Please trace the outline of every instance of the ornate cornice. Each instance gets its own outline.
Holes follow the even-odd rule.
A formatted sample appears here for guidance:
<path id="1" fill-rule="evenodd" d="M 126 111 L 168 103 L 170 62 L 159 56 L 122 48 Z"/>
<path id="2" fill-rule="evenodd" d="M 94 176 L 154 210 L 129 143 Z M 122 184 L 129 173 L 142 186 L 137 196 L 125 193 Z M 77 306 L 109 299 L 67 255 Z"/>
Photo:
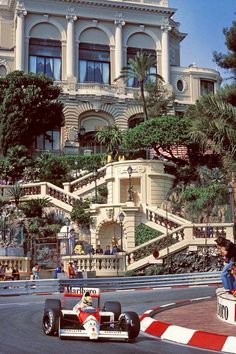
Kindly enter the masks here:
<path id="1" fill-rule="evenodd" d="M 137 10 L 146 12 L 157 13 L 161 13 L 166 15 L 171 16 L 176 12 L 176 9 L 168 7 L 154 5 L 142 3 L 124 2 L 117 1 L 111 0 L 73 0 L 73 4 L 96 6 L 108 8 L 120 9 Z M 68 0 L 58 0 L 58 1 L 67 3 L 68 5 Z"/>

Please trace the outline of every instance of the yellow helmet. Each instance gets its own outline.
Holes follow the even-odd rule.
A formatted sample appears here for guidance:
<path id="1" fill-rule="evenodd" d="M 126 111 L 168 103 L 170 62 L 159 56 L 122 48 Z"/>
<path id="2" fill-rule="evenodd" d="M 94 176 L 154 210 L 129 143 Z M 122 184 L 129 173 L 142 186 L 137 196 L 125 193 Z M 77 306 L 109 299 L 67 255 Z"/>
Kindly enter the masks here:
<path id="1" fill-rule="evenodd" d="M 83 301 L 83 303 L 89 306 L 92 306 L 93 305 L 92 298 L 91 296 L 84 296 Z"/>

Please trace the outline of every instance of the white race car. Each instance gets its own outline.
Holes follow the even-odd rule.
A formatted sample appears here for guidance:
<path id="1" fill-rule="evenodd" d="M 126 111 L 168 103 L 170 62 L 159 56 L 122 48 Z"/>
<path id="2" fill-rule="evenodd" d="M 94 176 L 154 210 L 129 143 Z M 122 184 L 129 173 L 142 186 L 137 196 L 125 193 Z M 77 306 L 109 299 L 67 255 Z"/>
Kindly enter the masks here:
<path id="1" fill-rule="evenodd" d="M 104 338 L 113 339 L 123 339 L 127 341 L 135 339 L 138 335 L 140 331 L 140 322 L 138 314 L 130 311 L 121 313 L 121 303 L 114 301 L 106 301 L 102 309 L 100 307 L 100 289 L 96 288 L 88 288 L 66 287 L 64 291 L 64 299 L 67 297 L 73 297 L 81 299 L 72 309 L 63 308 L 60 300 L 56 299 L 46 299 L 42 323 L 43 330 L 46 335 L 57 335 L 62 339 L 67 337 L 78 338 L 87 338 L 93 340 Z M 94 306 L 95 301 L 98 303 Z"/>

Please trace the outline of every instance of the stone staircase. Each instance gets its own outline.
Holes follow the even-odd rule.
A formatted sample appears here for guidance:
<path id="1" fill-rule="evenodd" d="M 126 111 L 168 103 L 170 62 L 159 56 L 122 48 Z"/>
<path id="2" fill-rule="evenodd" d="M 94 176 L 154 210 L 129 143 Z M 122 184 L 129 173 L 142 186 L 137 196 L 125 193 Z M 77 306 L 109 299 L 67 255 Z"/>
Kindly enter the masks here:
<path id="1" fill-rule="evenodd" d="M 141 216 L 140 222 L 162 233 L 163 234 L 141 245 L 136 247 L 127 253 L 127 270 L 137 270 L 155 262 L 152 252 L 155 248 L 159 250 L 159 260 L 165 259 L 168 256 L 179 251 L 193 247 L 209 247 L 215 245 L 214 241 L 215 237 L 221 236 L 225 236 L 230 239 L 233 239 L 233 231 L 232 224 L 211 224 L 211 235 L 209 236 L 207 232 L 209 225 L 203 224 L 194 224 L 187 220 L 179 217 L 163 209 L 141 204 L 137 207 Z M 64 183 L 64 189 L 58 187 L 48 182 L 43 182 L 22 184 L 22 189 L 24 193 L 23 200 L 35 198 L 49 197 L 52 205 L 66 214 L 72 212 L 73 203 L 82 197 L 92 196 L 94 194 L 95 184 L 93 173 L 87 175 L 69 183 Z M 106 166 L 98 170 L 98 174 L 96 180 L 96 187 L 105 183 Z M 8 190 L 11 186 L 1 186 L 2 199 L 11 199 Z"/>

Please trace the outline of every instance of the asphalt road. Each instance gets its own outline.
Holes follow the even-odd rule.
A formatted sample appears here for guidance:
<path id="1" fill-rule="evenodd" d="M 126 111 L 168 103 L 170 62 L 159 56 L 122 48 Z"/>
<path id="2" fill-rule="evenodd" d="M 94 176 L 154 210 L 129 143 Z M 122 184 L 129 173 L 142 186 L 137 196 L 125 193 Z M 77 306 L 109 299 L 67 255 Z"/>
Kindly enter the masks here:
<path id="1" fill-rule="evenodd" d="M 41 329 L 41 321 L 43 312 L 45 296 L 33 295 L 29 296 L 0 297 L 0 354 L 65 354 L 69 353 L 90 354 L 102 353 L 103 354 L 137 354 L 141 353 L 156 354 L 196 354 L 217 353 L 217 352 L 188 347 L 161 340 L 141 333 L 134 343 L 108 341 L 92 342 L 88 340 L 61 340 L 56 337 L 45 336 Z M 188 299 L 206 296 L 213 296 L 215 293 L 215 287 L 209 287 L 192 288 L 174 289 L 167 289 L 144 291 L 126 291 L 102 293 L 102 303 L 107 300 L 116 300 L 121 302 L 123 311 L 129 310 L 134 311 L 140 314 L 152 307 L 165 304 L 176 301 L 180 299 Z M 47 298 L 58 298 L 63 296 L 57 295 L 47 296 Z"/>

